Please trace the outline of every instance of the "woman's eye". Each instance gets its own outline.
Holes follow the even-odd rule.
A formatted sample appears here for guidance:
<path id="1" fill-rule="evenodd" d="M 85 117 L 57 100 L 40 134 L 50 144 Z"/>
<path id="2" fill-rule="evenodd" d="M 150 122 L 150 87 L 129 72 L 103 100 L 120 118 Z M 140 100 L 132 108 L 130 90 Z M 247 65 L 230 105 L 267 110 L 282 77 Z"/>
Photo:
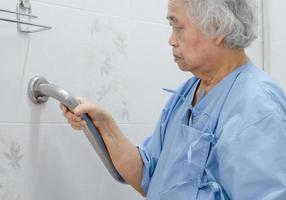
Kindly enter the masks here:
<path id="1" fill-rule="evenodd" d="M 175 30 L 182 30 L 184 28 L 182 27 L 174 27 Z"/>

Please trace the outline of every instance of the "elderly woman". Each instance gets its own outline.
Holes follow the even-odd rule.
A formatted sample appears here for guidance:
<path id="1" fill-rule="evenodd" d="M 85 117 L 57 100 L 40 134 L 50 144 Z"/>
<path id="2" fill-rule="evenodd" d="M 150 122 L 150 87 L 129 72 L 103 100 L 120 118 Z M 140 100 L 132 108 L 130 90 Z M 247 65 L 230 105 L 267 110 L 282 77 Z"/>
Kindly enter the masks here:
<path id="1" fill-rule="evenodd" d="M 177 91 L 167 90 L 173 94 L 163 110 L 160 120 L 152 136 L 146 139 L 143 145 L 138 148 L 130 143 L 121 131 L 115 121 L 109 113 L 98 105 L 81 99 L 82 104 L 77 107 L 74 115 L 63 106 L 61 108 L 71 124 L 76 130 L 85 128 L 85 123 L 79 116 L 83 113 L 89 113 L 102 136 L 115 166 L 123 178 L 138 191 L 150 200 L 192 200 L 197 199 L 208 200 L 223 199 L 246 200 L 263 200 L 286 199 L 286 99 L 282 90 L 265 74 L 252 63 L 245 54 L 244 48 L 248 47 L 256 37 L 254 29 L 255 24 L 254 15 L 247 0 L 170 0 L 167 18 L 173 30 L 169 43 L 172 47 L 175 61 L 181 70 L 192 72 L 195 76 L 191 78 L 180 86 Z"/>

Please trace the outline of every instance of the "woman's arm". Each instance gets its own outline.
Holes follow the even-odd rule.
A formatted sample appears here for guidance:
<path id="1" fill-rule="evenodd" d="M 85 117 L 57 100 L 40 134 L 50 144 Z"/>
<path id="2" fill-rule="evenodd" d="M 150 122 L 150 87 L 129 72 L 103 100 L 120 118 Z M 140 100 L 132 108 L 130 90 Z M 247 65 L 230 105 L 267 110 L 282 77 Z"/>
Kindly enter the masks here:
<path id="1" fill-rule="evenodd" d="M 111 115 L 101 107 L 97 105 L 82 98 L 77 99 L 82 103 L 74 109 L 74 113 L 68 110 L 65 106 L 61 104 L 60 107 L 68 121 L 74 129 L 79 130 L 83 130 L 86 126 L 86 122 L 80 118 L 81 114 L 87 113 L 92 119 L 94 123 L 102 137 L 104 141 L 113 163 L 115 167 L 124 180 L 145 197 L 145 193 L 141 186 L 142 173 L 143 163 L 139 152 L 136 146 L 134 146 L 122 132 L 116 122 Z"/>

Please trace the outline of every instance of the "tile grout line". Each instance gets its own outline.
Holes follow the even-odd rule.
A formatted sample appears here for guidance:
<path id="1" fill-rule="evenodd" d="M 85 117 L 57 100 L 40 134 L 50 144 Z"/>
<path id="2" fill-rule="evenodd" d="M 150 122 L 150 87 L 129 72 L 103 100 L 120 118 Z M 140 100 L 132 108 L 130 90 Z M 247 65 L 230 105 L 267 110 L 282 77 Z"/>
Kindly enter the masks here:
<path id="1" fill-rule="evenodd" d="M 109 14 L 101 13 L 95 10 L 84 8 L 80 8 L 72 6 L 69 6 L 61 4 L 53 3 L 49 3 L 44 1 L 38 0 L 36 0 L 35 3 L 40 4 L 45 4 L 51 6 L 55 6 L 63 8 L 72 9 L 80 11 L 90 12 L 101 16 L 117 18 L 122 19 L 128 20 L 136 22 L 146 23 L 154 25 L 157 25 L 163 27 L 169 27 L 167 23 L 165 24 L 157 22 L 154 22 L 138 18 L 132 18 L 127 16 L 113 15 Z"/>

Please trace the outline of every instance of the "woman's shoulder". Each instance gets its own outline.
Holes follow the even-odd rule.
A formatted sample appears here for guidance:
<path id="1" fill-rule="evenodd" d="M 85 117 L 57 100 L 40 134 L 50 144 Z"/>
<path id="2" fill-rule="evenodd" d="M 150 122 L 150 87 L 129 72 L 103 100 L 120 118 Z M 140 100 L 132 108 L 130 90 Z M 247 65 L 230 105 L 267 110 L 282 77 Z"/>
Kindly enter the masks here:
<path id="1" fill-rule="evenodd" d="M 276 82 L 268 75 L 260 69 L 253 64 L 252 64 L 238 76 L 230 92 L 229 96 L 226 101 L 227 106 L 233 107 L 244 120 L 242 121 L 254 121 L 260 118 L 262 118 L 270 114 L 278 114 L 285 118 L 286 114 L 286 98 L 285 94 L 282 89 L 277 82 Z"/>
<path id="2" fill-rule="evenodd" d="M 247 99 L 251 101 L 257 101 L 259 97 L 261 100 L 262 98 L 265 102 L 269 102 L 270 104 L 274 103 L 274 104 L 278 103 L 284 105 L 282 106 L 286 106 L 286 97 L 284 92 L 280 85 L 271 77 L 262 70 L 257 67 L 253 64 L 245 71 L 246 72 L 241 74 L 241 75 L 238 79 L 238 86 L 240 86 L 241 94 L 245 94 L 240 97 Z M 263 105 L 265 104 L 264 102 Z"/>

